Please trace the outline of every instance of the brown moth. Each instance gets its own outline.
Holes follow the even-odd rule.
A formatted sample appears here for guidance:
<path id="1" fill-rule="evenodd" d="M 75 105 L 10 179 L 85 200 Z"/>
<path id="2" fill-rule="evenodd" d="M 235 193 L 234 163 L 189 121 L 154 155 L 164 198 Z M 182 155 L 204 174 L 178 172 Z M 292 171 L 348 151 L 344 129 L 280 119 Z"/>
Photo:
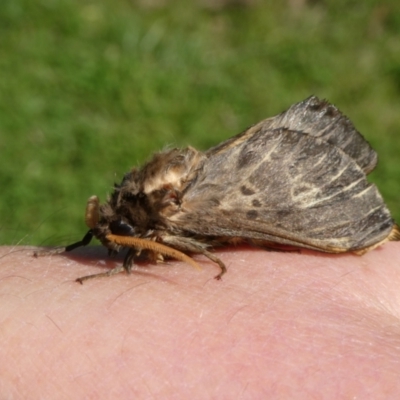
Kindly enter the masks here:
<path id="1" fill-rule="evenodd" d="M 304 248 L 331 253 L 351 252 L 362 254 L 388 241 L 400 239 L 400 232 L 375 185 L 368 183 L 366 175 L 376 167 L 377 155 L 349 120 L 334 106 L 315 97 L 310 97 L 276 116 L 262 121 L 236 136 L 204 152 L 191 148 L 167 150 L 156 154 L 142 168 L 134 168 L 126 174 L 105 203 L 100 205 L 97 196 L 89 197 L 86 210 L 86 220 L 89 230 L 82 240 L 63 249 L 69 251 L 88 244 L 94 235 L 112 254 L 123 248 L 129 249 L 122 265 L 106 272 L 79 278 L 79 282 L 96 277 L 113 275 L 124 270 L 130 272 L 136 256 L 144 249 L 155 262 L 165 256 L 185 261 L 197 267 L 197 262 L 184 253 L 201 253 L 219 265 L 221 271 L 215 278 L 219 279 L 227 271 L 224 263 L 209 250 L 218 246 L 242 243 L 269 248 Z"/>

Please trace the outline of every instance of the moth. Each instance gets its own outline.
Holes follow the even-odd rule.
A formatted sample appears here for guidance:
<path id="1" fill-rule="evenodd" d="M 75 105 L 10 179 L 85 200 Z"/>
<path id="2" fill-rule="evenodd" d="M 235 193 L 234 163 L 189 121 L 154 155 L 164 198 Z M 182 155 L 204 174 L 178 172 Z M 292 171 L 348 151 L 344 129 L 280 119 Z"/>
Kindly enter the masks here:
<path id="1" fill-rule="evenodd" d="M 94 236 L 112 253 L 128 248 L 123 264 L 105 272 L 78 278 L 79 283 L 95 277 L 110 276 L 123 271 L 130 272 L 135 259 L 143 250 L 152 261 L 170 257 L 199 266 L 188 254 L 201 253 L 220 266 L 220 272 L 214 277 L 219 280 L 226 271 L 225 264 L 211 251 L 214 247 L 242 243 L 270 249 L 302 248 L 331 253 L 353 252 L 360 255 L 388 241 L 400 240 L 400 229 L 395 223 L 376 186 L 367 181 L 367 176 L 376 166 L 377 154 L 346 117 L 332 104 L 313 96 L 292 106 L 283 113 L 255 124 L 243 132 L 204 152 L 189 147 L 181 149 L 175 148 L 157 153 L 140 168 L 134 168 L 125 175 L 104 204 L 100 204 L 97 196 L 90 197 L 87 203 L 85 220 L 89 230 L 81 241 L 61 249 L 67 251 L 87 245 Z"/>

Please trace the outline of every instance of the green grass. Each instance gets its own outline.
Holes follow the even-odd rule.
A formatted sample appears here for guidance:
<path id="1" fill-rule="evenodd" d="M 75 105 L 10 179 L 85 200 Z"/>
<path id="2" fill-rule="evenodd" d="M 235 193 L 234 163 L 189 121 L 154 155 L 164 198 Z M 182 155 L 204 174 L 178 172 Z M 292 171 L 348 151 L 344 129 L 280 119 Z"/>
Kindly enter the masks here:
<path id="1" fill-rule="evenodd" d="M 199 6 L 200 1 L 170 1 L 169 6 L 158 9 L 139 8 L 133 0 L 35 0 L 3 0 L 0 9 L 0 244 L 65 244 L 80 238 L 86 229 L 83 219 L 86 198 L 97 193 L 103 201 L 113 185 L 131 166 L 141 164 L 151 153 L 168 145 L 184 146 L 188 144 L 205 149 L 237 133 L 259 120 L 284 110 L 293 103 L 315 94 L 334 102 L 353 122 L 378 151 L 381 162 L 371 178 L 378 185 L 395 217 L 400 220 L 400 3 L 393 2 L 328 0 L 311 2 L 298 10 L 286 2 L 261 1 L 254 7 L 210 11 Z"/>

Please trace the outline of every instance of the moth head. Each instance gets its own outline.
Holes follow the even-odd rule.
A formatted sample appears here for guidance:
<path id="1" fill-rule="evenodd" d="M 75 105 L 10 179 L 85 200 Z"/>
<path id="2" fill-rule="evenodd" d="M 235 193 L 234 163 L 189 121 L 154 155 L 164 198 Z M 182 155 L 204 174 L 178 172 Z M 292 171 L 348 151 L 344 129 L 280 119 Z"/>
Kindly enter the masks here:
<path id="1" fill-rule="evenodd" d="M 101 205 L 97 196 L 91 196 L 87 201 L 85 216 L 86 225 L 90 228 L 95 236 L 99 238 L 109 233 L 120 235 L 133 236 L 137 234 L 136 229 L 137 222 L 133 216 L 143 214 L 143 210 L 140 208 L 138 203 L 145 197 L 142 193 L 134 194 L 129 191 L 121 190 L 119 186 L 108 201 Z M 134 206 L 131 210 L 129 207 L 130 204 Z"/>
<path id="2" fill-rule="evenodd" d="M 111 241 L 107 237 L 107 235 L 112 234 L 123 236 L 135 236 L 135 229 L 120 219 L 110 218 L 108 210 L 110 208 L 107 202 L 104 206 L 100 206 L 99 198 L 96 196 L 91 196 L 87 202 L 85 216 L 85 221 L 91 232 L 98 239 L 112 252 L 118 252 L 121 246 Z"/>

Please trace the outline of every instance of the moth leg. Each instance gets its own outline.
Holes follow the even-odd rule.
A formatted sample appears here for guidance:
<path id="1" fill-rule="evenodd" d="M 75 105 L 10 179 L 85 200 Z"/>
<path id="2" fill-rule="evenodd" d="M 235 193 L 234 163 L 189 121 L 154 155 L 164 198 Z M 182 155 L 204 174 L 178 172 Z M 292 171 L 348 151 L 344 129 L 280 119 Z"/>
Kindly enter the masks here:
<path id="1" fill-rule="evenodd" d="M 225 264 L 216 256 L 212 253 L 205 249 L 202 244 L 195 241 L 189 238 L 170 236 L 166 236 L 162 238 L 163 243 L 167 244 L 181 251 L 202 254 L 208 258 L 212 261 L 219 265 L 221 272 L 213 278 L 220 280 L 221 278 L 227 271 Z"/>
<path id="2" fill-rule="evenodd" d="M 91 230 L 89 230 L 81 240 L 77 242 L 72 244 L 65 247 L 65 251 L 68 252 L 73 250 L 79 247 L 87 246 L 91 241 L 93 237 L 93 234 Z"/>
<path id="3" fill-rule="evenodd" d="M 220 280 L 222 277 L 227 271 L 225 264 L 223 263 L 221 259 L 216 256 L 212 253 L 204 249 L 201 250 L 203 251 L 199 252 L 204 255 L 210 259 L 211 260 L 218 264 L 221 270 L 221 272 L 213 278 L 217 279 L 215 280 Z"/>
<path id="4" fill-rule="evenodd" d="M 107 272 L 94 274 L 81 277 L 76 279 L 76 282 L 83 284 L 84 281 L 95 278 L 105 277 L 109 277 L 116 274 L 121 272 L 124 271 L 124 266 L 122 265 L 120 265 L 108 271 Z"/>
<path id="5" fill-rule="evenodd" d="M 129 275 L 131 272 L 135 254 L 135 251 L 132 249 L 130 249 L 125 257 L 123 264 L 116 267 L 106 272 L 102 273 L 93 274 L 81 277 L 76 279 L 76 282 L 83 284 L 84 281 L 95 278 L 105 277 L 109 277 L 124 271 L 125 270 Z"/>
<path id="6" fill-rule="evenodd" d="M 80 247 L 87 246 L 91 241 L 93 237 L 93 233 L 90 229 L 81 240 L 77 242 L 70 245 L 68 245 L 64 247 L 57 247 L 53 249 L 49 250 L 37 251 L 34 252 L 34 257 L 49 255 L 59 254 L 64 252 L 68 252 Z"/>
<path id="7" fill-rule="evenodd" d="M 134 263 L 134 257 L 139 254 L 138 253 L 137 250 L 133 249 L 130 249 L 126 255 L 124 261 L 122 265 L 123 269 L 129 274 L 131 273 L 132 267 Z"/>

